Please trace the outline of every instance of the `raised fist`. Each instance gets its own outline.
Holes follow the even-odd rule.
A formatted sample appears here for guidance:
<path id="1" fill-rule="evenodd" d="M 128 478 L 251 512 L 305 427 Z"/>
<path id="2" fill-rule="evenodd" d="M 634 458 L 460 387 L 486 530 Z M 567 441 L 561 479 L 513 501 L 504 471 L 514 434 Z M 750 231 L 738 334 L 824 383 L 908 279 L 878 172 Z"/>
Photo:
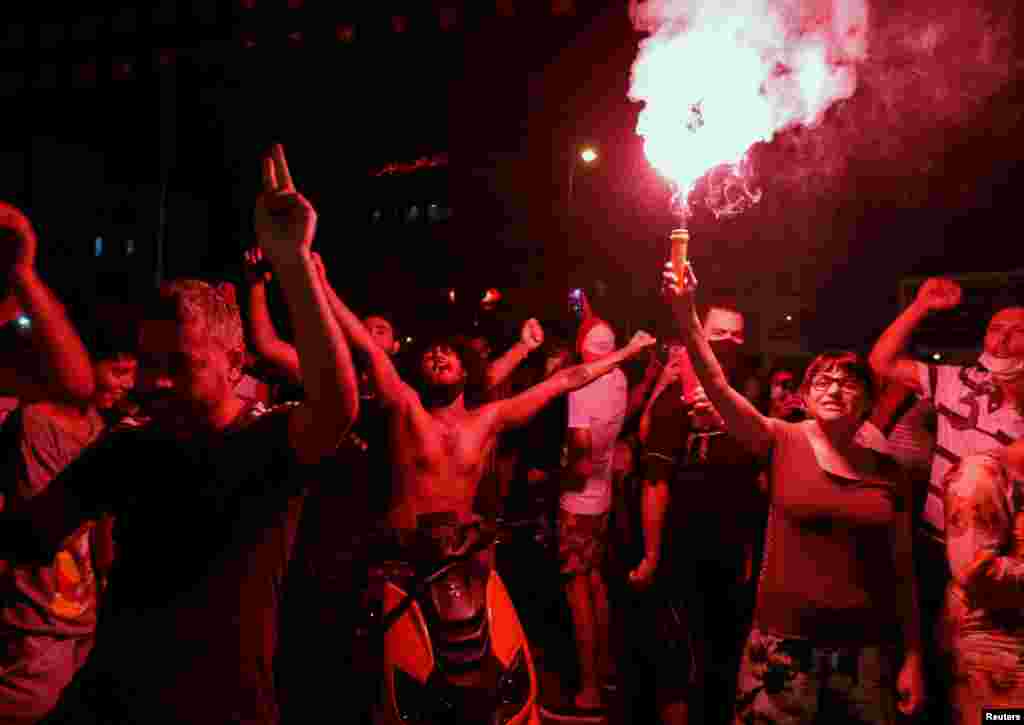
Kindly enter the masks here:
<path id="1" fill-rule="evenodd" d="M 538 320 L 531 318 L 524 322 L 521 331 L 521 342 L 526 345 L 530 351 L 537 349 L 544 341 L 544 335 L 543 330 Z"/>
<path id="2" fill-rule="evenodd" d="M 960 304 L 962 297 L 962 291 L 959 285 L 952 280 L 941 278 L 930 278 L 924 282 L 918 291 L 915 302 L 922 306 L 930 312 L 948 310 L 954 308 Z"/>
<path id="3" fill-rule="evenodd" d="M 259 246 L 268 257 L 275 264 L 309 250 L 315 234 L 317 215 L 311 204 L 296 190 L 289 171 L 282 146 L 275 145 L 269 158 L 264 158 L 263 171 L 263 191 L 257 200 L 254 216 L 254 222 Z"/>

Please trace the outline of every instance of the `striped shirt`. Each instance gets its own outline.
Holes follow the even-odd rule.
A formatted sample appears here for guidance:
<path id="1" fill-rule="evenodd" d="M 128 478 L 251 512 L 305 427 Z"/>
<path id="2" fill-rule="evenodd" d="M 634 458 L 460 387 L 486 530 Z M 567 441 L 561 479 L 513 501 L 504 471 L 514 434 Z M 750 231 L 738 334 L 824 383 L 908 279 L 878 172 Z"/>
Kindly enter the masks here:
<path id="1" fill-rule="evenodd" d="M 945 479 L 950 470 L 965 457 L 1010 444 L 1024 436 L 1024 416 L 1004 398 L 1001 392 L 994 384 L 990 373 L 979 365 L 963 366 L 937 365 L 917 363 L 919 383 L 925 399 L 931 400 L 937 415 L 937 440 L 932 465 L 928 495 L 925 502 L 923 528 L 936 539 L 944 540 L 945 518 L 944 504 L 946 488 Z"/>

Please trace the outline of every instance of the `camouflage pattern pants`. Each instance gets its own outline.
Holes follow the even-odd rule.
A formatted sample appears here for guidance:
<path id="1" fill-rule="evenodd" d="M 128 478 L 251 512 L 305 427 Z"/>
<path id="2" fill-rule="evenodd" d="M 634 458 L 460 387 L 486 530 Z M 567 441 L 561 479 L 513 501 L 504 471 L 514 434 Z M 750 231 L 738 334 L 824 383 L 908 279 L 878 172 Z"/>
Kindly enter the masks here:
<path id="1" fill-rule="evenodd" d="M 850 725 L 877 725 L 896 723 L 896 673 L 893 667 L 894 651 L 884 647 L 839 648 L 818 647 L 812 640 L 778 637 L 755 629 L 751 632 L 744 649 L 738 681 L 735 708 L 735 725 L 800 725 L 814 723 L 842 723 Z"/>
<path id="2" fill-rule="evenodd" d="M 982 708 L 1024 708 L 1024 639 L 997 634 L 976 633 L 955 639 L 952 659 L 953 681 L 950 695 L 955 725 L 977 725 L 982 722 L 981 715 Z"/>

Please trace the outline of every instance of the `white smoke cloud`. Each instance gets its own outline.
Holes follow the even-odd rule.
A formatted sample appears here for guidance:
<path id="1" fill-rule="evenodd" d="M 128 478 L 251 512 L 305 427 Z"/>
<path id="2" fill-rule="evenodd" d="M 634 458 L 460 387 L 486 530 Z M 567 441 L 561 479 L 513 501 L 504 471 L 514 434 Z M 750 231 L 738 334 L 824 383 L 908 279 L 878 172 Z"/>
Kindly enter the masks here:
<path id="1" fill-rule="evenodd" d="M 1015 9 L 996 14 L 972 0 L 872 8 L 863 0 L 629 0 L 629 14 L 635 28 L 648 36 L 641 40 L 633 69 L 629 97 L 644 104 L 637 124 L 649 161 L 677 189 L 677 205 L 706 173 L 704 201 L 714 213 L 731 211 L 721 200 L 736 197 L 736 188 L 747 189 L 750 199 L 732 208 L 744 211 L 761 197 L 749 187 L 748 154 L 752 146 L 768 143 L 781 147 L 772 169 L 757 168 L 759 174 L 822 192 L 843 174 L 851 159 L 902 161 L 907 174 L 934 168 L 935 149 L 925 143 L 929 135 L 939 138 L 941 129 L 968 123 L 1015 73 L 1011 31 Z"/>
<path id="2" fill-rule="evenodd" d="M 651 163 L 674 185 L 683 204 L 699 178 L 716 168 L 722 184 L 712 184 L 706 200 L 715 213 L 734 214 L 757 202 L 761 195 L 748 189 L 743 176 L 743 161 L 752 144 L 771 140 L 776 133 L 796 125 L 814 126 L 833 103 L 851 96 L 857 88 L 856 67 L 867 57 L 869 18 L 865 0 L 728 0 L 721 2 L 690 0 L 631 0 L 629 8 L 634 27 L 645 33 L 632 72 L 630 99 L 644 103 L 636 130 L 645 140 L 645 150 Z"/>

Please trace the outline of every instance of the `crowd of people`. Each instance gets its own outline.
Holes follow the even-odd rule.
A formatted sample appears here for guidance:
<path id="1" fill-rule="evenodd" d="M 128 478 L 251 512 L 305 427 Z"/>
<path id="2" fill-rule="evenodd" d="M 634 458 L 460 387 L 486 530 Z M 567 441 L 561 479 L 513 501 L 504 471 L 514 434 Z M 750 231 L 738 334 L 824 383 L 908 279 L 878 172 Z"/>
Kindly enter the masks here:
<path id="1" fill-rule="evenodd" d="M 294 185 L 280 146 L 264 160 L 263 191 L 255 203 L 256 245 L 244 255 L 246 290 L 240 306 L 232 286 L 187 279 L 165 283 L 141 304 L 141 320 L 127 335 L 102 324 L 76 324 L 36 270 L 36 232 L 22 211 L 0 202 L 8 296 L 0 306 L 3 322 L 31 318 L 31 333 L 4 334 L 0 386 L 10 401 L 0 431 L 5 469 L 0 497 L 0 723 L 240 723 L 371 722 L 380 717 L 381 661 L 374 624 L 381 614 L 369 571 L 384 557 L 414 560 L 443 529 L 447 548 L 464 552 L 484 521 L 526 518 L 537 508 L 554 533 L 549 562 L 562 590 L 542 592 L 544 577 L 509 587 L 518 604 L 546 596 L 564 603 L 571 622 L 571 664 L 559 674 L 577 687 L 565 698 L 539 693 L 546 721 L 601 722 L 619 702 L 631 723 L 894 723 L 910 717 L 966 725 L 981 722 L 981 708 L 1024 705 L 1024 300 L 992 315 L 977 362 L 962 366 L 919 363 L 907 355 L 909 339 L 926 316 L 958 306 L 963 291 L 949 279 L 930 279 L 864 357 L 853 351 L 823 352 L 804 366 L 757 370 L 749 363 L 744 315 L 731 300 L 700 298 L 693 268 L 664 270 L 664 299 L 676 329 L 660 342 L 640 331 L 622 346 L 598 290 L 578 289 L 570 297 L 579 324 L 573 335 L 528 319 L 514 344 L 499 355 L 480 334 L 417 334 L 418 346 L 401 351 L 394 322 L 385 312 L 353 313 L 312 247 L 318 215 Z M 267 291 L 274 284 L 284 296 L 293 334 L 286 341 L 275 328 Z M 523 626 L 538 655 L 551 642 L 524 605 Z M 481 546 L 481 566 L 494 567 L 493 547 Z"/>

